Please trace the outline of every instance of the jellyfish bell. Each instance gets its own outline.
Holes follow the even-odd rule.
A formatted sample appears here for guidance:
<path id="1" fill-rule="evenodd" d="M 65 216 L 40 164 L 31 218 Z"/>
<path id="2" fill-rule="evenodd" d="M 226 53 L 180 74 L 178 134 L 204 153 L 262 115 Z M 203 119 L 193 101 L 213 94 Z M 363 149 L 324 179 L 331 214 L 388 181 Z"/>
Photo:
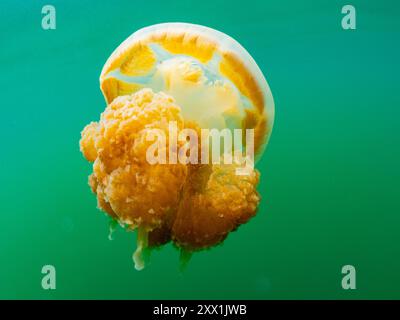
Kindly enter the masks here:
<path id="1" fill-rule="evenodd" d="M 272 95 L 266 80 L 257 64 L 247 51 L 235 40 L 222 32 L 203 26 L 185 23 L 164 23 L 143 28 L 134 33 L 116 48 L 104 65 L 100 78 L 100 87 L 108 104 L 119 96 L 133 93 L 143 88 L 150 88 L 156 92 L 161 91 L 173 97 L 181 109 L 184 121 L 195 122 L 200 128 L 231 129 L 254 129 L 254 149 L 256 161 L 262 155 L 272 130 L 274 118 L 274 104 Z"/>

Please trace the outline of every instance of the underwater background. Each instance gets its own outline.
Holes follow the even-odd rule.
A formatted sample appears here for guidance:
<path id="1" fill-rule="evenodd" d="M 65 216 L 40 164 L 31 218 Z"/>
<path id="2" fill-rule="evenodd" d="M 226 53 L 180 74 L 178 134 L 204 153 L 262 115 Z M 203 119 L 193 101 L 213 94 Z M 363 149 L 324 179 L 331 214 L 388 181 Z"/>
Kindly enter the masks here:
<path id="1" fill-rule="evenodd" d="M 55 1 L 19 1 L 3 0 L 0 5 L 1 126 L 0 189 L 0 298 L 77 299 L 81 298 L 140 299 L 387 299 L 400 298 L 400 79 L 400 1 L 266 1 L 172 1 L 93 1 L 85 0 Z M 79 151 L 80 132 L 87 123 L 97 120 L 105 105 L 99 86 L 100 70 L 111 52 L 134 31 L 151 24 L 176 21 L 201 24 L 221 31 L 233 37 L 248 50 L 266 76 L 275 100 L 276 118 L 270 142 L 257 167 L 261 172 L 260 192 L 263 198 L 257 216 L 230 235 L 222 245 L 194 255 L 185 272 L 179 272 L 179 252 L 170 245 L 155 251 L 148 266 L 140 273 L 133 268 L 132 254 L 136 246 L 136 234 L 117 229 L 113 241 L 108 240 L 108 218 L 96 208 L 96 200 L 86 182 L 92 168 Z M 357 30 L 343 30 L 341 8 L 346 4 L 354 5 L 357 11 Z M 341 268 L 349 263 L 357 269 L 357 290 L 343 290 Z M 48 3 L 57 9 L 57 30 L 43 30 L 41 8 Z M 43 290 L 41 268 L 47 264 L 54 265 L 57 273 L 57 290 Z"/>

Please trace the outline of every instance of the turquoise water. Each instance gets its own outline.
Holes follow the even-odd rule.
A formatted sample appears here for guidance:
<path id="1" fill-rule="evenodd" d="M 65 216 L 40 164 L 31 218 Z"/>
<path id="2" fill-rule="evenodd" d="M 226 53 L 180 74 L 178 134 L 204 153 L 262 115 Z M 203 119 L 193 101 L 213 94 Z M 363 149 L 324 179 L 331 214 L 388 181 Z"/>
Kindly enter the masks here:
<path id="1" fill-rule="evenodd" d="M 283 1 L 232 1 L 203 1 L 197 4 L 187 1 L 108 1 L 51 1 L 57 11 L 57 30 L 41 30 L 41 1 L 3 1 L 0 10 L 2 125 L 1 171 L 0 298 L 254 298 L 261 299 L 294 298 L 399 298 L 400 239 L 399 170 L 399 107 L 400 5 L 394 1 L 352 1 L 357 10 L 357 30 L 345 31 L 340 27 L 342 1 Z M 179 254 L 171 245 L 153 253 L 150 266 L 139 273 L 134 269 L 131 257 L 135 247 L 135 235 L 117 229 L 113 241 L 108 241 L 108 219 L 96 209 L 96 201 L 86 184 L 91 168 L 80 154 L 78 143 L 82 127 L 97 118 L 105 106 L 98 80 L 102 66 L 115 47 L 134 31 L 149 24 L 178 21 L 202 24 L 222 31 L 235 38 L 249 51 L 265 74 L 274 96 L 276 108 L 275 125 L 268 148 L 258 167 L 262 175 L 259 189 L 263 199 L 257 216 L 230 236 L 222 246 L 194 255 L 184 273 L 179 273 Z M 41 287 L 41 267 L 46 264 L 55 265 L 57 272 L 57 290 L 44 292 Z M 355 265 L 357 272 L 357 291 L 341 290 L 341 267 L 346 264 Z"/>

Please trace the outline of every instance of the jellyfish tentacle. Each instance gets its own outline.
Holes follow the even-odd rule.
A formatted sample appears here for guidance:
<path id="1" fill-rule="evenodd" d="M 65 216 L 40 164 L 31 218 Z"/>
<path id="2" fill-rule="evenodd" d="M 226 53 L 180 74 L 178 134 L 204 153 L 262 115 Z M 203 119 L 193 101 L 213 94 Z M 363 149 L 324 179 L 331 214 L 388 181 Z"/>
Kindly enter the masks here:
<path id="1" fill-rule="evenodd" d="M 135 265 L 135 269 L 139 271 L 143 269 L 145 266 L 145 259 L 144 257 L 146 248 L 148 247 L 148 232 L 145 226 L 140 226 L 138 227 L 137 236 L 137 246 L 136 250 L 133 255 L 133 261 Z"/>

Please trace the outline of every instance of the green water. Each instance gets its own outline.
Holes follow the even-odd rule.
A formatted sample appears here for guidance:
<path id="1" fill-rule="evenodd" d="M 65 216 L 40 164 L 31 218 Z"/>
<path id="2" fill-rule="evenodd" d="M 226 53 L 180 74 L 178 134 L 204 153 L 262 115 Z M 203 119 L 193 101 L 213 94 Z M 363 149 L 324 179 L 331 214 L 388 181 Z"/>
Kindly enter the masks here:
<path id="1" fill-rule="evenodd" d="M 57 30 L 41 30 L 41 8 L 47 1 L 8 1 L 0 5 L 1 124 L 0 298 L 134 298 L 246 298 L 267 299 L 344 298 L 400 298 L 400 211 L 399 194 L 400 164 L 399 106 L 400 6 L 397 1 L 351 1 L 357 10 L 357 30 L 345 31 L 340 26 L 342 1 L 245 1 L 170 1 L 50 1 L 57 9 Z M 263 199 L 257 216 L 230 236 L 222 246 L 192 256 L 184 272 L 180 272 L 179 253 L 171 245 L 152 252 L 150 265 L 141 272 L 134 270 L 132 259 L 136 235 L 118 229 L 110 242 L 108 218 L 96 209 L 96 200 L 86 183 L 91 167 L 80 154 L 78 144 L 81 129 L 89 122 L 97 119 L 105 104 L 97 81 L 104 62 L 117 45 L 134 31 L 149 24 L 178 21 L 202 24 L 222 31 L 237 39 L 253 56 L 265 74 L 274 96 L 276 107 L 275 125 L 268 148 L 258 167 L 262 175 L 259 189 Z M 341 287 L 341 267 L 347 264 L 355 265 L 357 272 L 357 290 L 344 291 Z M 41 267 L 47 264 L 54 265 L 57 271 L 57 290 L 44 291 L 41 287 Z"/>

